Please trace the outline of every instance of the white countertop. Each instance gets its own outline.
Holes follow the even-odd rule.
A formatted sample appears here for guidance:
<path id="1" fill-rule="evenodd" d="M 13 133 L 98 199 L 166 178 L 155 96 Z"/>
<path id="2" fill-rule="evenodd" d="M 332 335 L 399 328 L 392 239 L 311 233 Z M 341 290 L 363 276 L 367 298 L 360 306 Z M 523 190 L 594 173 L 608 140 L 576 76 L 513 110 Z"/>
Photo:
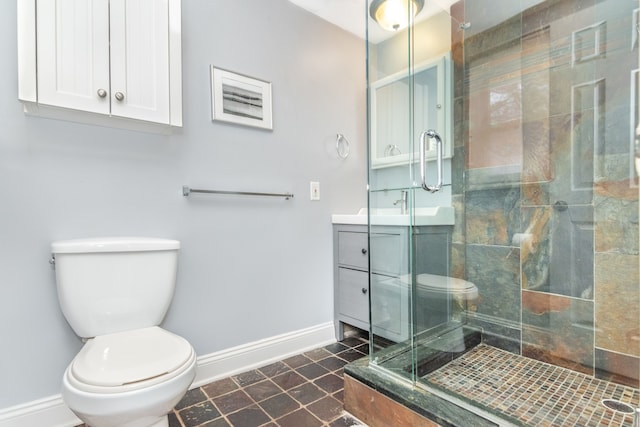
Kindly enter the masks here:
<path id="1" fill-rule="evenodd" d="M 440 225 L 454 225 L 455 221 L 454 209 L 450 206 L 439 206 L 437 207 L 416 208 L 413 217 L 413 223 L 410 223 L 411 217 L 407 214 L 400 214 L 398 209 L 377 209 L 371 213 L 371 225 L 406 226 L 412 225 L 417 226 Z M 367 225 L 368 217 L 366 208 L 361 208 L 357 214 L 336 214 L 332 215 L 332 223 L 336 224 Z"/>

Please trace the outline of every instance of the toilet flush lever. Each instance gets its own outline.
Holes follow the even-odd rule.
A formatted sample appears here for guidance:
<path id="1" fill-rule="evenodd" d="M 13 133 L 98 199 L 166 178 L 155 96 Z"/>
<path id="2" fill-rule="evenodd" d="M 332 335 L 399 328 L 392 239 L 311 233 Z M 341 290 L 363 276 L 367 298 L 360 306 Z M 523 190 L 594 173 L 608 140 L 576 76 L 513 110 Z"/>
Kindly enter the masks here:
<path id="1" fill-rule="evenodd" d="M 55 267 L 55 255 L 52 255 L 50 259 L 49 258 L 49 263 L 54 269 Z"/>

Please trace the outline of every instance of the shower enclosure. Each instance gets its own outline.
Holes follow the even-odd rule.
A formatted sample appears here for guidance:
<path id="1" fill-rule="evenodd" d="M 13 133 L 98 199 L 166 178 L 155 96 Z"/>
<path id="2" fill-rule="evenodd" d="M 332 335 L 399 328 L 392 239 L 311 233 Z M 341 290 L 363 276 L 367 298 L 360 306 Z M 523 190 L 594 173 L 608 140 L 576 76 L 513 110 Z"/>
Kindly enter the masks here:
<path id="1" fill-rule="evenodd" d="M 633 415 L 603 407 L 601 399 L 611 399 L 639 407 L 640 347 L 640 316 L 638 186 L 639 81 L 638 76 L 639 1 L 632 0 L 428 0 L 415 18 L 407 11 L 406 28 L 384 34 L 367 9 L 369 169 L 370 353 L 367 368 L 381 375 L 385 383 L 397 382 L 439 397 L 498 425 L 631 425 Z M 441 424 L 456 425 L 456 420 L 435 416 Z M 388 222 L 395 215 L 404 219 Z"/>

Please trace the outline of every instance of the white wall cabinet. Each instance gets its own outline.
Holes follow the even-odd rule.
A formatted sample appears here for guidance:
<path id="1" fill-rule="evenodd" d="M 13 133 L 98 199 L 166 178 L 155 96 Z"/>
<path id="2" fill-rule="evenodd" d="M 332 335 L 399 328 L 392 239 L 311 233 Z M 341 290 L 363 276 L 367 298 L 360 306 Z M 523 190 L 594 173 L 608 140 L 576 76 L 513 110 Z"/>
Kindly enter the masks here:
<path id="1" fill-rule="evenodd" d="M 180 0 L 18 0 L 20 99 L 25 102 L 25 110 L 30 113 L 54 116 L 64 114 L 60 109 L 70 111 L 68 119 L 82 121 L 88 117 L 132 120 L 175 126 L 182 126 L 182 101 Z"/>

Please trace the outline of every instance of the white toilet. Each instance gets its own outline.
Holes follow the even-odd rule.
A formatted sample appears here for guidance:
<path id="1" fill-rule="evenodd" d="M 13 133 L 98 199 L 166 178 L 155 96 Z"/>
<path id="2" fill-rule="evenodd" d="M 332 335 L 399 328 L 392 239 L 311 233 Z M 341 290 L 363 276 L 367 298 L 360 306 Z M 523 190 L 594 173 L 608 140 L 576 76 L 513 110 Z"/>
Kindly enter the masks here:
<path id="1" fill-rule="evenodd" d="M 178 251 L 181 242 L 166 239 L 124 237 L 69 240 L 52 243 L 59 300 L 63 313 L 76 334 L 87 341 L 67 368 L 63 376 L 62 397 L 69 408 L 84 422 L 92 427 L 168 427 L 167 415 L 185 394 L 195 377 L 196 355 L 191 345 L 183 338 L 158 327 L 164 317 L 172 299 L 176 279 Z"/>
<path id="2" fill-rule="evenodd" d="M 416 295 L 417 301 L 416 305 L 423 309 L 416 312 L 416 323 L 427 329 L 438 324 L 448 323 L 452 320 L 457 320 L 462 323 L 458 317 L 474 304 L 478 297 L 478 289 L 474 283 L 458 278 L 424 273 L 416 275 Z M 461 352 L 466 349 L 462 327 L 458 327 L 449 332 L 451 341 L 441 347 L 437 340 L 428 344 L 434 348 L 445 351 Z"/>

